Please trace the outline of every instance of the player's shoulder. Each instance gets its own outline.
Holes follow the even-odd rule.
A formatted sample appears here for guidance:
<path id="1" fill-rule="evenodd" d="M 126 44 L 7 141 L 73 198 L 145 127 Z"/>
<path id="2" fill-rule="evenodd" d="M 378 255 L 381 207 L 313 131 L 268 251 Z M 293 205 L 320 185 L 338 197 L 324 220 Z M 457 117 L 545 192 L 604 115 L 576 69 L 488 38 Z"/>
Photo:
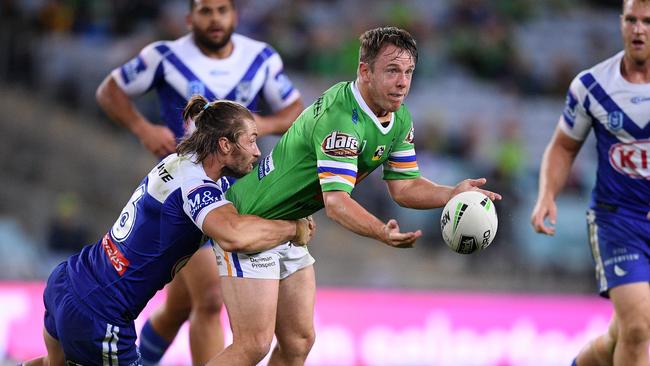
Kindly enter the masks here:
<path id="1" fill-rule="evenodd" d="M 350 110 L 352 103 L 352 98 L 353 98 L 350 87 L 351 82 L 340 82 L 335 84 L 322 93 L 310 107 L 313 114 L 313 118 L 317 120 L 326 115 L 330 116 L 344 110 Z"/>
<path id="2" fill-rule="evenodd" d="M 232 41 L 235 46 L 242 49 L 245 53 L 249 53 L 258 54 L 264 52 L 265 56 L 269 57 L 277 54 L 274 48 L 267 43 L 262 41 L 256 40 L 247 36 L 237 33 L 233 33 L 231 37 Z"/>
<path id="3" fill-rule="evenodd" d="M 352 82 L 347 81 L 343 81 L 335 84 L 328 89 L 322 94 L 323 102 L 329 105 L 344 105 L 352 103 L 353 96 L 351 86 Z"/>
<path id="4" fill-rule="evenodd" d="M 155 180 L 166 185 L 160 189 L 169 190 L 173 190 L 180 189 L 184 191 L 192 190 L 195 186 L 204 184 L 212 180 L 206 174 L 200 163 L 196 163 L 194 155 L 183 155 L 171 154 L 160 162 L 149 174 L 150 181 Z"/>

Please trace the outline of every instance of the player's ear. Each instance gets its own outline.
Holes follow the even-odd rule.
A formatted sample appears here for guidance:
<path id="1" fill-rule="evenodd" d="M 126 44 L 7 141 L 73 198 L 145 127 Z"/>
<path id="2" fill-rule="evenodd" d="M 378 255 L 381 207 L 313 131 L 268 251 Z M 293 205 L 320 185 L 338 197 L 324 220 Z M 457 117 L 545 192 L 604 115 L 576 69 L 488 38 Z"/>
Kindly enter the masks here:
<path id="1" fill-rule="evenodd" d="M 368 63 L 362 62 L 360 60 L 358 68 L 358 72 L 359 76 L 362 81 L 367 81 L 368 79 L 368 75 L 370 71 L 370 67 Z"/>
<path id="2" fill-rule="evenodd" d="M 218 142 L 220 151 L 225 155 L 229 155 L 233 151 L 234 145 L 233 147 L 234 144 L 225 137 L 221 137 Z"/>
<path id="3" fill-rule="evenodd" d="M 185 18 L 186 24 L 187 29 L 190 31 L 194 30 L 193 29 L 192 24 L 192 13 L 191 11 L 187 13 Z"/>

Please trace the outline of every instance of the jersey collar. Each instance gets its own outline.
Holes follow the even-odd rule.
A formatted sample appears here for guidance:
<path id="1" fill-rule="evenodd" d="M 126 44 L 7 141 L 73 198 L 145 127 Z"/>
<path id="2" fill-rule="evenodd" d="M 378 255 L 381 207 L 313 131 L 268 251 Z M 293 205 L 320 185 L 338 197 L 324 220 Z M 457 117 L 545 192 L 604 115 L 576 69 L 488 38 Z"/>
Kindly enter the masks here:
<path id="1" fill-rule="evenodd" d="M 356 80 L 350 84 L 351 90 L 355 99 L 361 108 L 372 120 L 382 134 L 386 135 L 391 129 L 394 124 L 394 120 L 395 114 L 394 112 L 391 113 L 390 122 L 387 127 L 383 127 L 379 121 L 377 117 L 371 110 L 363 98 L 356 84 Z"/>

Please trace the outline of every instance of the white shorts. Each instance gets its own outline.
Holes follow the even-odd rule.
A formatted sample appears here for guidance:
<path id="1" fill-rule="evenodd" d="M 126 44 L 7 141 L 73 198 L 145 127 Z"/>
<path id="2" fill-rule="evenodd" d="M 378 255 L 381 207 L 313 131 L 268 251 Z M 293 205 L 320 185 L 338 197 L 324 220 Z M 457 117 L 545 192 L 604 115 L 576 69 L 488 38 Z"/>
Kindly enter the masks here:
<path id="1" fill-rule="evenodd" d="M 213 248 L 216 258 L 220 276 L 265 279 L 283 279 L 303 268 L 307 267 L 313 264 L 315 260 L 310 254 L 306 246 L 295 246 L 287 242 L 269 250 L 253 254 L 226 252 L 214 242 Z"/>

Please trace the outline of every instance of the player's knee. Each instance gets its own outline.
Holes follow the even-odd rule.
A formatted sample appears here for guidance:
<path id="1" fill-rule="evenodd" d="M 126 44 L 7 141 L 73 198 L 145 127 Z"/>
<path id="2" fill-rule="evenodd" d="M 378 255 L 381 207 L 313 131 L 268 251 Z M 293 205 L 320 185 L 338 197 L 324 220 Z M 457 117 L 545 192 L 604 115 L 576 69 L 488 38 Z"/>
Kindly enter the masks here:
<path id="1" fill-rule="evenodd" d="M 283 353 L 292 358 L 306 358 L 309 353 L 315 342 L 315 333 L 312 329 L 311 331 L 306 331 L 296 335 L 287 340 L 284 340 L 280 345 Z"/>
<path id="2" fill-rule="evenodd" d="M 170 325 L 176 325 L 180 326 L 189 316 L 192 309 L 190 304 L 188 302 L 187 306 L 176 306 L 172 307 L 168 306 L 164 306 L 158 309 L 154 312 L 150 318 L 152 323 L 161 324 L 165 326 Z"/>
<path id="3" fill-rule="evenodd" d="M 620 331 L 619 332 L 619 341 L 623 341 L 629 344 L 636 344 L 641 345 L 645 344 L 650 341 L 650 320 L 646 317 L 640 317 L 642 318 L 635 321 L 631 321 L 626 324 L 619 324 Z"/>
<path id="4" fill-rule="evenodd" d="M 193 311 L 198 313 L 202 316 L 219 316 L 223 305 L 223 300 L 221 292 L 219 288 L 215 287 L 205 291 L 198 301 L 196 301 Z"/>
<path id="5" fill-rule="evenodd" d="M 260 335 L 256 335 L 258 336 L 247 337 L 241 341 L 241 344 L 244 349 L 245 354 L 249 355 L 254 364 L 259 363 L 269 352 L 271 348 L 272 337 L 267 337 Z"/>

